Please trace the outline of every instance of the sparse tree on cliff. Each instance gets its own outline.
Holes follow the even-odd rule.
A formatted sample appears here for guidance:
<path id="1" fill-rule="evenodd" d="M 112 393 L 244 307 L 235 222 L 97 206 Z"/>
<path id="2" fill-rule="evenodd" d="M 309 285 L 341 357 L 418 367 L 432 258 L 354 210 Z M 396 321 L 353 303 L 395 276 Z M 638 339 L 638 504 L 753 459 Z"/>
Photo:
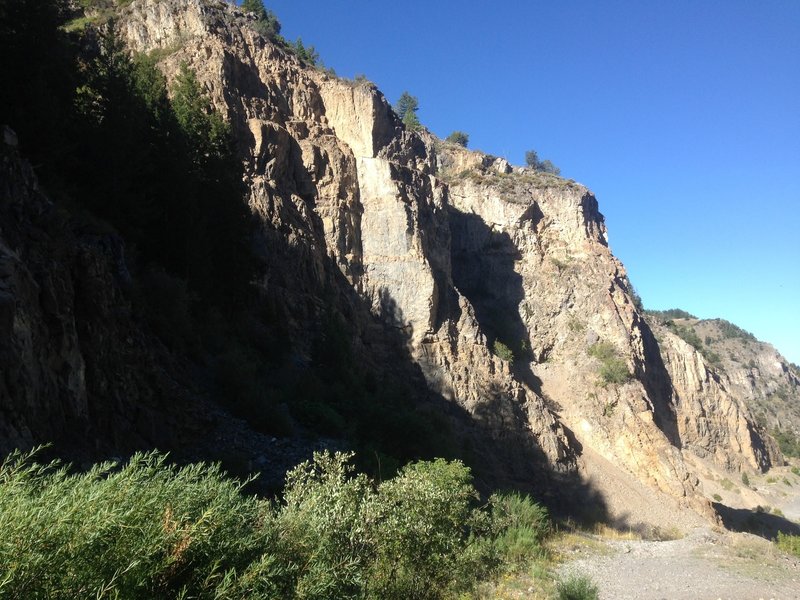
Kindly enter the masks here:
<path id="1" fill-rule="evenodd" d="M 560 175 L 560 169 L 553 164 L 550 160 L 545 160 L 543 161 L 539 159 L 538 154 L 535 150 L 530 150 L 525 153 L 525 161 L 527 166 L 532 168 L 537 171 L 556 175 Z"/>
<path id="2" fill-rule="evenodd" d="M 272 37 L 279 34 L 281 29 L 281 25 L 274 14 L 265 8 L 262 0 L 243 0 L 241 6 L 242 10 L 255 14 L 258 19 L 256 26 L 256 30 L 263 35 L 268 37 Z"/>
<path id="3" fill-rule="evenodd" d="M 418 129 L 421 125 L 416 113 L 419 107 L 418 99 L 410 94 L 406 91 L 404 91 L 393 108 L 406 127 L 413 130 Z"/>

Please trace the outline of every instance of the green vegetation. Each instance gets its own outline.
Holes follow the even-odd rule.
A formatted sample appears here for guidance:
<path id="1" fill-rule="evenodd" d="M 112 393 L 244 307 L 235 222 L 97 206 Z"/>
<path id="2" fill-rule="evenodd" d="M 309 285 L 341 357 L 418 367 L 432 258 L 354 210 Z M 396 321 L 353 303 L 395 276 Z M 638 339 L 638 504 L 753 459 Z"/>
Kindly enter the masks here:
<path id="1" fill-rule="evenodd" d="M 557 583 L 557 596 L 558 600 L 597 600 L 599 597 L 599 590 L 588 576 L 571 575 Z"/>
<path id="2" fill-rule="evenodd" d="M 601 364 L 599 373 L 602 387 L 609 384 L 622 384 L 629 380 L 632 376 L 625 361 L 620 357 L 616 348 L 610 342 L 597 342 L 587 349 L 587 354 L 599 360 Z"/>
<path id="3" fill-rule="evenodd" d="M 242 10 L 252 13 L 257 17 L 255 28 L 260 34 L 267 38 L 274 39 L 280 34 L 281 29 L 281 25 L 274 14 L 265 8 L 262 0 L 243 0 L 241 4 Z"/>
<path id="4" fill-rule="evenodd" d="M 727 339 L 738 338 L 747 341 L 757 341 L 754 335 L 726 320 L 722 319 L 716 319 L 715 321 L 723 337 Z"/>
<path id="5" fill-rule="evenodd" d="M 525 153 L 525 159 L 526 165 L 536 171 L 547 173 L 555 175 L 560 175 L 560 169 L 553 164 L 550 160 L 545 160 L 543 161 L 539 159 L 538 154 L 535 150 L 530 150 Z"/>
<path id="6" fill-rule="evenodd" d="M 779 548 L 785 552 L 800 557 L 800 536 L 798 535 L 785 534 L 781 532 L 777 533 L 776 543 Z"/>
<path id="7" fill-rule="evenodd" d="M 514 358 L 513 351 L 505 344 L 499 340 L 495 340 L 493 347 L 494 354 L 503 360 L 509 362 L 513 362 Z"/>
<path id="8" fill-rule="evenodd" d="M 446 139 L 446 141 L 459 145 L 463 147 L 468 147 L 469 138 L 468 134 L 462 131 L 453 131 Z"/>
<path id="9" fill-rule="evenodd" d="M 532 501 L 529 497 L 515 492 L 492 495 L 490 501 L 493 529 L 499 532 L 492 541 L 495 550 L 507 568 L 512 570 L 524 567 L 532 559 L 544 556 L 545 552 L 543 543 L 551 532 L 551 526 L 547 512 L 544 508 Z"/>
<path id="10" fill-rule="evenodd" d="M 673 308 L 674 309 L 660 310 L 647 310 L 645 311 L 647 315 L 663 320 L 678 319 L 696 319 L 697 317 L 681 309 Z"/>
<path id="11" fill-rule="evenodd" d="M 305 46 L 299 36 L 292 47 L 295 53 L 301 61 L 311 66 L 316 66 L 320 65 L 320 58 L 314 47 L 315 46 Z"/>
<path id="12" fill-rule="evenodd" d="M 786 456 L 791 457 L 800 458 L 800 437 L 790 430 L 773 430 L 771 433 L 772 437 L 776 440 L 782 453 Z"/>
<path id="13" fill-rule="evenodd" d="M 550 530 L 545 510 L 517 494 L 494 495 L 487 506 L 479 507 L 468 469 L 460 463 L 440 460 L 409 464 L 396 477 L 377 484 L 354 472 L 350 455 L 321 453 L 289 472 L 282 502 L 277 503 L 243 495 L 243 484 L 227 478 L 218 467 L 201 464 L 178 468 L 167 463 L 163 454 L 137 454 L 125 465 L 105 463 L 80 474 L 58 464 L 37 465 L 30 456 L 14 453 L 0 465 L 0 562 L 3 596 L 33 598 L 111 597 L 118 598 L 325 598 L 426 599 L 451 598 L 472 590 L 480 579 L 498 575 L 505 560 L 516 565 L 541 554 L 541 542 Z"/>
<path id="14" fill-rule="evenodd" d="M 393 108 L 395 112 L 407 128 L 411 130 L 416 130 L 420 128 L 421 124 L 417 115 L 419 103 L 417 98 L 404 91 Z"/>
<path id="15" fill-rule="evenodd" d="M 799 477 L 800 477 L 800 467 L 794 466 L 792 467 L 791 468 L 791 472 L 795 475 Z"/>
<path id="16" fill-rule="evenodd" d="M 714 493 L 712 497 L 716 502 L 720 502 L 722 501 L 722 497 L 717 493 Z"/>
<path id="17" fill-rule="evenodd" d="M 741 480 L 744 485 L 749 487 L 750 486 L 750 482 L 748 474 L 746 472 L 742 472 L 741 476 Z"/>

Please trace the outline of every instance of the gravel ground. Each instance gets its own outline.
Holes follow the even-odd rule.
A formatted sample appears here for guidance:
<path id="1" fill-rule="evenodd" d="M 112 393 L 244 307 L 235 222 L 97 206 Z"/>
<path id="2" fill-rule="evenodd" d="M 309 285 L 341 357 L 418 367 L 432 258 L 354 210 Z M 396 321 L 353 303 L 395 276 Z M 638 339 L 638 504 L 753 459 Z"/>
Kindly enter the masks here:
<path id="1" fill-rule="evenodd" d="M 576 574 L 589 576 L 599 588 L 602 600 L 716 600 L 720 599 L 739 600 L 757 599 L 792 600 L 800 599 L 800 560 L 781 553 L 768 541 L 752 535 L 717 531 L 707 527 L 694 528 L 684 539 L 669 541 L 604 541 L 599 549 L 574 549 L 573 556 L 559 567 L 559 576 Z"/>

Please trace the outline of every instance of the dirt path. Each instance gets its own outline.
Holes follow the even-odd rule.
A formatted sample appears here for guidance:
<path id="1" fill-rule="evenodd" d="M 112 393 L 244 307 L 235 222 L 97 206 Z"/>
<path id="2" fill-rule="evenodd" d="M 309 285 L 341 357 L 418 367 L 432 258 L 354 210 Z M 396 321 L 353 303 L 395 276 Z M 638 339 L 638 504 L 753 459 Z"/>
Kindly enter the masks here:
<path id="1" fill-rule="evenodd" d="M 599 588 L 602 600 L 716 600 L 720 599 L 741 600 L 755 599 L 800 600 L 800 560 L 781 553 L 770 542 L 749 534 L 723 533 L 705 527 L 695 529 L 683 539 L 663 542 L 634 540 L 628 541 L 594 541 L 588 545 L 577 544 L 573 547 L 564 549 L 567 559 L 559 569 L 559 575 L 579 574 L 589 576 Z"/>

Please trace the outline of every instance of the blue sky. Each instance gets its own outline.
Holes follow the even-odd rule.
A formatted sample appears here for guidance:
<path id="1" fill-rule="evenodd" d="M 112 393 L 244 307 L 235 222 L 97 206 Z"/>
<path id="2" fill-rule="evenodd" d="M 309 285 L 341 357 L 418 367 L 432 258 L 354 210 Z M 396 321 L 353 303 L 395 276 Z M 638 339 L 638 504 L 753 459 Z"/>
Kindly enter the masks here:
<path id="1" fill-rule="evenodd" d="M 365 73 L 393 103 L 405 89 L 419 98 L 421 122 L 441 137 L 459 128 L 470 135 L 470 146 L 522 164 L 526 150 L 533 149 L 559 166 L 563 173 L 594 190 L 607 221 L 611 249 L 620 258 L 648 308 L 680 307 L 704 318 L 724 317 L 776 346 L 791 361 L 800 364 L 800 16 L 799 0 L 590 1 L 510 2 L 495 5 L 472 0 L 389 3 L 372 0 L 266 0 L 283 25 L 283 35 L 315 46 L 325 64 L 346 78 Z"/>

